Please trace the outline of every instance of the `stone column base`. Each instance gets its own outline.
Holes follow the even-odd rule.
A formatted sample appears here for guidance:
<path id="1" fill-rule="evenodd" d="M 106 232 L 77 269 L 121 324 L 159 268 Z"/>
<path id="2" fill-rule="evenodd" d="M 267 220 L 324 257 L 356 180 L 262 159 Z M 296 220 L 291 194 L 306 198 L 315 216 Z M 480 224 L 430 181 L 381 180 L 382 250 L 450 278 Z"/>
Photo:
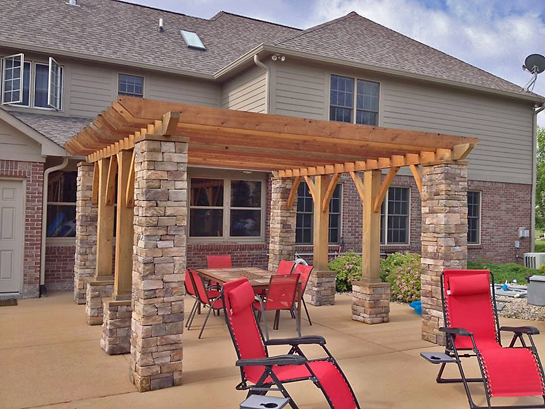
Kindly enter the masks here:
<path id="1" fill-rule="evenodd" d="M 120 301 L 109 299 L 103 299 L 103 321 L 102 328 L 103 330 L 100 345 L 105 352 L 111 355 L 130 353 L 131 321 L 132 315 L 131 300 L 124 300 Z"/>
<path id="2" fill-rule="evenodd" d="M 377 283 L 369 283 L 358 281 L 353 284 L 352 319 L 358 321 L 368 324 L 384 323 L 389 321 L 390 303 L 390 284 L 381 282 Z"/>
<path id="3" fill-rule="evenodd" d="M 313 270 L 310 276 L 308 285 L 305 293 L 307 297 L 306 298 L 310 304 L 315 306 L 330 305 L 334 305 L 335 303 L 336 286 L 335 285 L 336 273 L 330 270 L 324 271 L 319 271 Z"/>
<path id="4" fill-rule="evenodd" d="M 439 328 L 444 326 L 444 319 L 442 311 L 438 311 L 434 309 L 426 308 L 424 305 L 422 316 L 422 339 L 436 344 L 442 346 L 446 346 L 446 339 L 445 334 L 439 331 Z"/>
<path id="5" fill-rule="evenodd" d="M 74 302 L 79 305 L 85 305 L 87 296 L 86 294 L 87 292 L 87 282 L 91 279 L 86 277 L 82 278 L 75 277 L 74 280 Z"/>
<path id="6" fill-rule="evenodd" d="M 103 298 L 107 298 L 112 296 L 114 284 L 113 278 L 105 280 L 103 279 L 99 281 L 94 278 L 87 282 L 86 301 L 86 320 L 89 325 L 102 325 L 103 321 Z"/>

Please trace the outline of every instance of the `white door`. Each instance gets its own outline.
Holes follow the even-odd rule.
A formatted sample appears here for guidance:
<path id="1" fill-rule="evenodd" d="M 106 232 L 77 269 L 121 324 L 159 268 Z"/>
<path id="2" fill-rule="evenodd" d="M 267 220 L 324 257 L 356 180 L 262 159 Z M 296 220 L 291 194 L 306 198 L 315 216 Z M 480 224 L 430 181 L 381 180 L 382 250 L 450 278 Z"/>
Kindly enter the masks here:
<path id="1" fill-rule="evenodd" d="M 24 228 L 24 214 L 23 181 L 16 181 L 0 180 L 0 293 L 17 293 L 21 291 L 23 268 L 23 254 L 24 244 L 23 240 Z"/>

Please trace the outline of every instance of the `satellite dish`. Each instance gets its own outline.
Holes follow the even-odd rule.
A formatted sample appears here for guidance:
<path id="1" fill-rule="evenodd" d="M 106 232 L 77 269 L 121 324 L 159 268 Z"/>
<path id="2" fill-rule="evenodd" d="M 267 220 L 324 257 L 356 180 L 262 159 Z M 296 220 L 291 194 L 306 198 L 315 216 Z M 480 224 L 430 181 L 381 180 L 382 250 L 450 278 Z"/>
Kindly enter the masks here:
<path id="1" fill-rule="evenodd" d="M 537 80 L 537 76 L 545 70 L 545 56 L 538 54 L 532 54 L 525 58 L 525 62 L 522 68 L 528 71 L 532 74 L 532 79 L 527 83 L 525 87 L 524 87 L 526 91 L 532 91 L 534 87 Z"/>

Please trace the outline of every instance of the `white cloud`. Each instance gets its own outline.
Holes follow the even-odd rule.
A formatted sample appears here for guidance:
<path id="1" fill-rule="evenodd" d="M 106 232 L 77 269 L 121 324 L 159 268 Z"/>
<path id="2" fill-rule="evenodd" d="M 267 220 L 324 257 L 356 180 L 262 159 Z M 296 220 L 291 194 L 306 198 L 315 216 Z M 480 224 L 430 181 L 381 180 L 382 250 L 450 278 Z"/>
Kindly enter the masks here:
<path id="1" fill-rule="evenodd" d="M 310 18 L 308 24 L 312 25 L 344 15 L 353 10 L 365 17 L 499 76 L 522 86 L 530 79 L 530 73 L 522 71 L 521 67 L 526 56 L 533 53 L 545 53 L 542 45 L 545 32 L 545 25 L 535 4 L 523 2 L 458 0 L 447 0 L 445 9 L 433 9 L 416 0 L 317 0 L 315 12 Z M 538 80 L 535 91 L 545 96 L 545 75 Z M 538 117 L 541 125 L 545 127 L 545 113 Z"/>

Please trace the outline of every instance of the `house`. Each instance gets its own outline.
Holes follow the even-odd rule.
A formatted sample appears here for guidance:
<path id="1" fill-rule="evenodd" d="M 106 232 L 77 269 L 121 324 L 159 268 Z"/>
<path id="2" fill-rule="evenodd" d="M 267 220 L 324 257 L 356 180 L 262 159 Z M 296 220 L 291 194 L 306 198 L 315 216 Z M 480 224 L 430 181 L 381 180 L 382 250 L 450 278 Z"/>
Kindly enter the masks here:
<path id="1" fill-rule="evenodd" d="M 377 24 L 355 13 L 303 30 L 222 12 L 207 20 L 115 0 L 29 0 L 22 2 L 5 0 L 0 18 L 0 55 L 2 59 L 0 125 L 0 220 L 2 235 L 0 243 L 0 296 L 38 297 L 40 289 L 55 290 L 73 288 L 76 185 L 77 163 L 85 159 L 70 156 L 63 147 L 66 142 L 121 95 L 256 112 L 476 137 L 481 141 L 469 157 L 468 230 L 469 255 L 499 262 L 517 261 L 523 253 L 531 250 L 534 223 L 536 115 L 545 98 Z M 191 196 L 189 214 L 188 265 L 204 265 L 207 254 L 232 254 L 235 263 L 263 266 L 267 264 L 270 174 L 259 171 L 259 152 L 250 152 L 256 161 L 244 171 L 229 170 L 228 163 L 209 170 L 215 154 L 211 150 L 210 159 L 189 169 Z M 411 173 L 398 173 L 382 208 L 382 252 L 420 251 L 420 203 L 418 190 Z M 354 184 L 341 178 L 330 205 L 330 251 L 361 251 L 362 209 Z M 305 183 L 298 191 L 296 238 L 298 254 L 308 258 L 312 248 L 312 201 Z"/>

